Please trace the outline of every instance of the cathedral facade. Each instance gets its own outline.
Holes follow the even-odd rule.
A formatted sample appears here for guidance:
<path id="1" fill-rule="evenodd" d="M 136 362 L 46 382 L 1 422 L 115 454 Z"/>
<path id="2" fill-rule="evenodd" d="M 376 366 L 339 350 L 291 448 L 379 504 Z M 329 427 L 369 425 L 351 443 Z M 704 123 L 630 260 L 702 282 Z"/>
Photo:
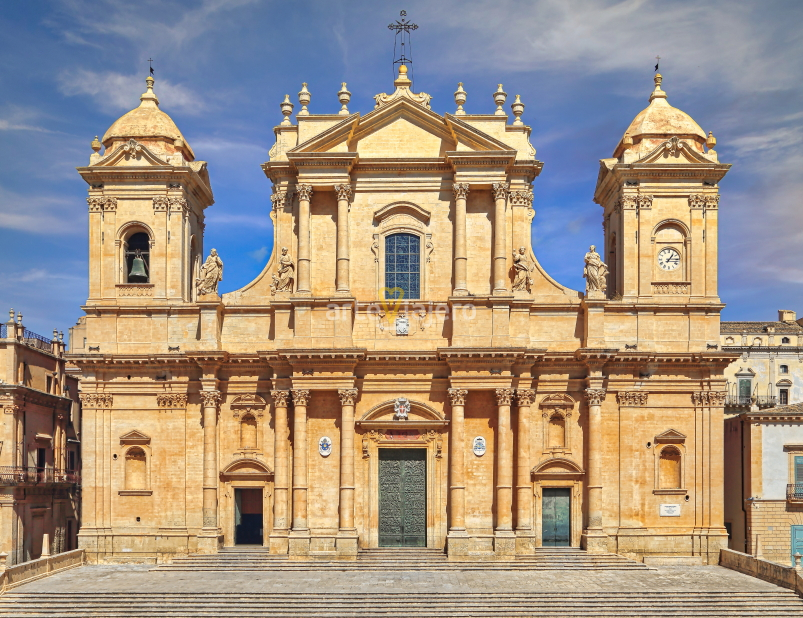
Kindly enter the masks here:
<path id="1" fill-rule="evenodd" d="M 312 114 L 306 83 L 299 95 L 298 114 L 287 96 L 264 171 L 272 187 L 273 253 L 259 277 L 238 291 L 218 293 L 226 256 L 204 247 L 204 211 L 214 203 L 209 174 L 171 118 L 160 109 L 150 76 L 139 106 L 119 119 L 94 146 L 89 165 L 78 170 L 89 186 L 90 295 L 71 340 L 87 342 L 70 350 L 82 374 L 84 466 L 83 521 L 78 540 L 91 561 L 167 561 L 177 554 L 215 551 L 233 545 L 257 545 L 292 558 L 354 559 L 360 549 L 380 547 L 442 547 L 452 560 L 507 560 L 545 546 L 570 546 L 634 556 L 696 556 L 715 563 L 728 538 L 723 523 L 722 457 L 725 368 L 734 356 L 718 350 L 721 302 L 717 290 L 718 184 L 730 167 L 718 162 L 713 140 L 686 114 L 668 104 L 658 75 L 649 106 L 635 118 L 610 157 L 602 160 L 595 196 L 605 225 L 604 245 L 585 254 L 586 291 L 569 290 L 545 273 L 532 250 L 533 184 L 541 171 L 518 96 L 508 109 L 501 84 L 486 115 L 466 114 L 461 84 L 454 113 L 436 114 L 425 93 L 415 93 L 402 64 L 391 94 L 378 94 L 374 109 L 365 114 L 349 111 L 350 94 L 343 83 L 338 114 Z"/>

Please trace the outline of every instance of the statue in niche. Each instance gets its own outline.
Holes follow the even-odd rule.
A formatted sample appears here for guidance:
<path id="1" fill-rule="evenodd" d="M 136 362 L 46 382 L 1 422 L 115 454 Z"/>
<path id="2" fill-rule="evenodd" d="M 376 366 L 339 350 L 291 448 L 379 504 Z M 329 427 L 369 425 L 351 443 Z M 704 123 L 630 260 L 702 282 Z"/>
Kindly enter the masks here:
<path id="1" fill-rule="evenodd" d="M 585 255 L 585 263 L 583 276 L 586 280 L 586 292 L 600 292 L 605 293 L 607 289 L 607 281 L 608 267 L 601 259 L 600 255 L 596 251 L 593 244 Z"/>
<path id="2" fill-rule="evenodd" d="M 196 281 L 197 294 L 200 296 L 211 294 L 218 295 L 218 284 L 223 278 L 223 263 L 217 253 L 216 249 L 211 249 L 210 255 L 207 258 L 200 271 L 200 276 Z"/>
<path id="3" fill-rule="evenodd" d="M 276 273 L 272 275 L 271 294 L 274 295 L 278 292 L 292 292 L 294 280 L 294 263 L 288 253 L 288 249 L 284 246 L 281 251 L 283 253 L 279 259 L 279 267 Z"/>
<path id="4" fill-rule="evenodd" d="M 525 247 L 520 247 L 518 251 L 514 251 L 513 256 L 513 262 L 514 278 L 512 286 L 512 291 L 526 291 L 530 293 L 533 280 L 530 274 L 534 267 L 534 265 L 531 267 L 527 260 Z"/>

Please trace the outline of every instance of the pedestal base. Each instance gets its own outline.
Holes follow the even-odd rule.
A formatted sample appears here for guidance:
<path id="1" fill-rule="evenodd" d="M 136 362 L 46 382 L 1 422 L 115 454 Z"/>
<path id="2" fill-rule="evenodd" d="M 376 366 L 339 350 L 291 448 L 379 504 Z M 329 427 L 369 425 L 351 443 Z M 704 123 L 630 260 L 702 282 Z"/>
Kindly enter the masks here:
<path id="1" fill-rule="evenodd" d="M 536 546 L 536 537 L 529 531 L 525 533 L 517 532 L 515 542 L 515 553 L 518 555 L 534 555 Z"/>
<path id="2" fill-rule="evenodd" d="M 197 553 L 202 554 L 209 554 L 218 553 L 223 543 L 223 536 L 219 529 L 204 529 L 197 535 Z"/>
<path id="3" fill-rule="evenodd" d="M 310 554 L 310 538 L 309 534 L 306 530 L 304 533 L 297 533 L 291 532 L 288 541 L 288 554 L 291 559 L 307 559 Z"/>
<path id="4" fill-rule="evenodd" d="M 607 553 L 609 550 L 608 545 L 609 537 L 604 532 L 595 530 L 585 530 L 581 536 L 581 547 L 589 553 Z"/>
<path id="5" fill-rule="evenodd" d="M 287 534 L 277 534 L 269 536 L 269 552 L 272 554 L 283 555 L 287 555 L 289 551 L 289 542 Z"/>
<path id="6" fill-rule="evenodd" d="M 355 530 L 354 532 L 349 531 L 347 532 L 339 533 L 335 541 L 336 545 L 336 554 L 339 559 L 356 560 L 358 549 L 358 537 Z"/>
<path id="7" fill-rule="evenodd" d="M 496 531 L 494 538 L 494 553 L 496 557 L 506 559 L 515 557 L 516 551 L 516 537 L 512 531 Z"/>
<path id="8" fill-rule="evenodd" d="M 470 553 L 470 539 L 465 531 L 453 532 L 450 531 L 447 536 L 446 543 L 447 555 L 450 560 L 458 559 L 465 559 Z"/>

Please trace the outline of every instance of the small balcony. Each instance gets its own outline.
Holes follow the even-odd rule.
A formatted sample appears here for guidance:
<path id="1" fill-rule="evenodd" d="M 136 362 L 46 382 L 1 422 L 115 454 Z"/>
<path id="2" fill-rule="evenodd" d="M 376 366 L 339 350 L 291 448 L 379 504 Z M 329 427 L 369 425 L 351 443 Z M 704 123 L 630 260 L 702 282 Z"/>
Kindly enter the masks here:
<path id="1" fill-rule="evenodd" d="M 763 396 L 748 396 L 730 395 L 726 398 L 725 405 L 726 408 L 750 410 L 754 402 L 759 409 L 763 409 L 775 407 L 777 403 L 777 397 L 769 395 Z"/>
<path id="2" fill-rule="evenodd" d="M 787 486 L 786 497 L 787 501 L 794 502 L 803 502 L 803 483 L 796 484 L 788 484 Z"/>
<path id="3" fill-rule="evenodd" d="M 51 468 L 4 466 L 0 466 L 0 485 L 40 485 L 49 484 L 76 485 L 80 484 L 80 475 L 73 471 L 58 470 Z"/>

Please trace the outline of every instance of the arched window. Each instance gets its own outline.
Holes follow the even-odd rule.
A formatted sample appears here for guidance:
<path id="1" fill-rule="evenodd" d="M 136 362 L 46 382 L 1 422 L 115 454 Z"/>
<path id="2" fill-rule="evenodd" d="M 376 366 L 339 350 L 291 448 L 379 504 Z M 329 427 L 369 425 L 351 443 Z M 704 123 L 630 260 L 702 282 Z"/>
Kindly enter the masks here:
<path id="1" fill-rule="evenodd" d="M 753 345 L 757 346 L 761 346 L 762 344 L 762 339 L 759 337 L 755 337 L 753 340 Z"/>
<path id="2" fill-rule="evenodd" d="M 127 239 L 125 247 L 125 270 L 126 282 L 131 283 L 149 283 L 150 279 L 150 264 L 149 259 L 150 239 L 147 233 L 143 232 L 138 232 L 133 234 Z"/>
<path id="3" fill-rule="evenodd" d="M 666 446 L 661 450 L 659 466 L 659 487 L 662 489 L 677 489 L 681 488 L 681 454 L 677 447 L 671 446 Z"/>
<path id="4" fill-rule="evenodd" d="M 787 374 L 789 373 L 789 369 L 788 365 L 782 364 L 781 366 L 780 364 L 779 370 L 781 374 Z"/>
<path id="5" fill-rule="evenodd" d="M 250 414 L 246 414 L 242 419 L 240 425 L 240 449 L 257 449 L 257 422 L 254 416 Z"/>
<path id="6" fill-rule="evenodd" d="M 403 293 L 402 299 L 420 299 L 420 258 L 421 254 L 420 239 L 417 235 L 406 233 L 389 234 L 385 239 L 385 298 L 399 298 L 398 292 L 391 292 L 391 288 L 400 288 Z"/>
<path id="7" fill-rule="evenodd" d="M 727 337 L 725 341 L 726 345 L 734 345 L 735 341 L 734 342 L 734 338 L 729 336 L 730 337 Z"/>
<path id="8" fill-rule="evenodd" d="M 789 344 L 790 342 L 790 338 L 788 337 L 784 337 L 781 339 L 781 343 L 784 344 Z"/>
<path id="9" fill-rule="evenodd" d="M 565 419 L 558 413 L 554 413 L 550 418 L 548 432 L 548 443 L 550 448 L 565 448 Z"/>
<path id="10" fill-rule="evenodd" d="M 127 452 L 125 458 L 125 490 L 138 490 L 147 489 L 147 464 L 146 455 L 143 449 L 139 447 L 132 447 Z"/>

